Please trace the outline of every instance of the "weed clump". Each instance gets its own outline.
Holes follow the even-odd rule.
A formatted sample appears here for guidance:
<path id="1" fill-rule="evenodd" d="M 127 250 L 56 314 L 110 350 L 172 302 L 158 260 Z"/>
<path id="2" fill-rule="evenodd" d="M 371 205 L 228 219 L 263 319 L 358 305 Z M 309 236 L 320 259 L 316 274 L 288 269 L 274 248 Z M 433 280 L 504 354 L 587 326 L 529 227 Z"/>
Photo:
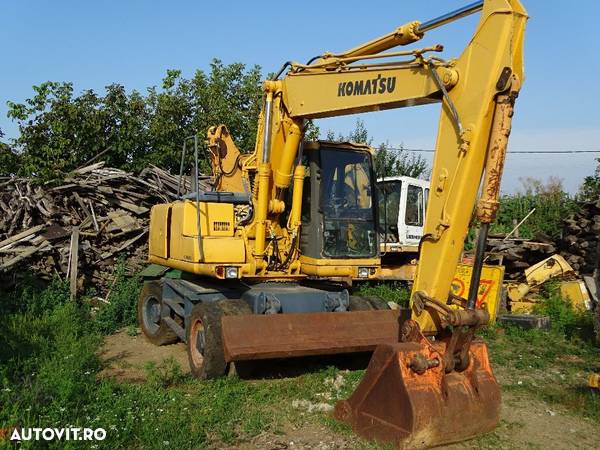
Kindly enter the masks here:
<path id="1" fill-rule="evenodd" d="M 379 297 L 387 302 L 393 302 L 398 304 L 402 307 L 408 307 L 410 295 L 410 291 L 405 283 L 398 282 L 382 283 L 370 283 L 370 282 L 360 286 L 356 293 L 360 296 L 367 297 L 372 296 Z"/>
<path id="2" fill-rule="evenodd" d="M 167 358 L 158 365 L 154 362 L 148 362 L 145 367 L 146 375 L 149 384 L 153 386 L 165 388 L 177 385 L 181 383 L 185 380 L 186 376 L 182 371 L 181 367 L 177 361 L 173 357 Z"/>
<path id="3" fill-rule="evenodd" d="M 98 330 L 104 334 L 110 334 L 121 328 L 129 326 L 135 325 L 137 320 L 137 302 L 141 286 L 141 282 L 138 276 L 128 276 L 126 272 L 126 265 L 121 261 L 117 266 L 115 272 L 115 278 L 108 297 L 108 304 L 103 305 L 99 310 L 95 318 L 95 323 Z"/>
<path id="4" fill-rule="evenodd" d="M 560 284 L 556 282 L 545 283 L 543 295 L 541 300 L 534 309 L 534 313 L 545 315 L 550 317 L 553 331 L 568 338 L 577 338 L 590 343 L 594 343 L 594 331 L 593 318 L 589 311 L 579 310 L 573 307 L 570 301 L 562 297 L 560 293 Z"/>

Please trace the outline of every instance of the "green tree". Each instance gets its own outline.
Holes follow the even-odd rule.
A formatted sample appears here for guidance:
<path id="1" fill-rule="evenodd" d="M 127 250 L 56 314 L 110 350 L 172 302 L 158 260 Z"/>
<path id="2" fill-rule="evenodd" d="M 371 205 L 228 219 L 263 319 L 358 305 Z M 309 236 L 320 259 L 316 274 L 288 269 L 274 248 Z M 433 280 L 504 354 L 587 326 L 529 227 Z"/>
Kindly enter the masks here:
<path id="1" fill-rule="evenodd" d="M 330 129 L 327 131 L 325 139 L 332 142 L 351 142 L 368 145 L 372 145 L 372 139 L 369 135 L 366 127 L 363 120 L 357 117 L 354 129 L 350 131 L 346 136 L 338 132 L 337 138 L 334 131 Z"/>
<path id="2" fill-rule="evenodd" d="M 377 177 L 403 176 L 407 176 L 415 178 L 426 177 L 429 173 L 428 163 L 422 156 L 407 152 L 402 146 L 398 149 L 393 149 L 386 143 L 381 143 L 375 151 L 374 162 Z M 334 131 L 329 129 L 326 135 L 326 140 L 340 142 L 352 142 L 364 144 L 372 146 L 373 139 L 369 135 L 368 131 L 363 121 L 357 117 L 355 128 L 346 136 L 340 133 L 336 139 Z"/>
<path id="3" fill-rule="evenodd" d="M 7 144 L 0 141 L 0 177 L 4 177 L 14 175 L 17 171 L 19 163 L 19 155 L 15 153 L 11 147 Z M 0 131 L 0 138 L 3 138 L 5 136 L 1 128 Z"/>
<path id="4" fill-rule="evenodd" d="M 392 149 L 386 144 L 381 143 L 375 154 L 375 163 L 378 177 L 405 176 L 416 178 L 427 178 L 429 175 L 429 167 L 427 161 L 420 155 L 406 151 L 402 146 Z"/>
<path id="5" fill-rule="evenodd" d="M 317 141 L 319 138 L 320 133 L 320 129 L 312 120 L 308 120 L 310 121 L 307 121 L 304 129 L 304 139 L 307 141 Z"/>
<path id="6" fill-rule="evenodd" d="M 213 60 L 208 73 L 198 70 L 191 79 L 183 78 L 179 70 L 168 70 L 160 88 L 150 87 L 144 94 L 134 90 L 129 95 L 121 84 L 108 85 L 103 96 L 91 90 L 75 95 L 72 83 L 47 82 L 34 87 L 35 95 L 21 104 L 10 102 L 8 116 L 19 123 L 20 136 L 13 142 L 21 155 L 20 172 L 25 175 L 36 175 L 43 179 L 59 177 L 99 155 L 111 166 L 135 170 L 152 163 L 173 171 L 178 171 L 181 148 L 185 138 L 198 134 L 202 143 L 207 129 L 213 125 L 226 124 L 242 151 L 253 151 L 262 94 L 259 66 L 248 69 L 241 63 L 225 65 L 220 60 Z"/>
<path id="7" fill-rule="evenodd" d="M 68 168 L 73 168 L 77 162 L 101 150 L 101 144 L 98 140 L 102 127 L 99 118 L 100 99 L 93 91 L 86 91 L 78 97 L 73 98 L 73 87 L 71 83 L 46 82 L 38 86 L 34 86 L 35 96 L 29 99 L 23 104 L 8 103 L 9 107 L 8 116 L 19 121 L 20 137 L 14 141 L 22 156 L 21 173 L 36 174 L 45 178 Z"/>
<path id="8" fill-rule="evenodd" d="M 585 177 L 583 182 L 579 189 L 578 198 L 584 201 L 594 201 L 600 199 L 600 158 L 597 158 L 598 166 L 597 166 L 593 175 L 587 176 Z"/>

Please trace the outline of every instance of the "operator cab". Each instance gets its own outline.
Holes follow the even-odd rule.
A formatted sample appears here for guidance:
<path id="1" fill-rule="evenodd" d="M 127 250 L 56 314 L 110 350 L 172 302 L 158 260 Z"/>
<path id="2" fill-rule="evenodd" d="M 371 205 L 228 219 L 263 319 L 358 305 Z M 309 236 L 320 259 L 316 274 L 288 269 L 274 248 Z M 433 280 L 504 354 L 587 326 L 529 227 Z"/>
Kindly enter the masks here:
<path id="1" fill-rule="evenodd" d="M 368 146 L 350 143 L 320 142 L 304 143 L 303 160 L 306 170 L 303 193 L 300 249 L 304 257 L 327 260 L 336 259 L 373 259 L 378 257 L 378 246 L 376 224 L 375 178 L 373 170 L 372 151 Z"/>

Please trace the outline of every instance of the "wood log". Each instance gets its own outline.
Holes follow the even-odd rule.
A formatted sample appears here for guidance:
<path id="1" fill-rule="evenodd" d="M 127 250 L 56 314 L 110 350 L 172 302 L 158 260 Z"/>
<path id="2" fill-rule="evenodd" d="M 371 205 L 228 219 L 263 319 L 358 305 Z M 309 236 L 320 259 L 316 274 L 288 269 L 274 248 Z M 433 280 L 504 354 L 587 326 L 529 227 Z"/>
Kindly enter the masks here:
<path id="1" fill-rule="evenodd" d="M 74 170 L 60 185 L 37 185 L 34 179 L 14 178 L 0 181 L 0 273 L 0 286 L 7 287 L 28 270 L 33 271 L 40 279 L 50 279 L 58 273 L 62 278 L 73 280 L 70 276 L 75 267 L 69 264 L 69 254 L 73 260 L 71 245 L 71 231 L 75 226 L 79 228 L 78 250 L 79 262 L 75 283 L 78 287 L 84 279 L 101 283 L 95 286 L 100 291 L 106 288 L 105 281 L 112 280 L 116 256 L 127 255 L 129 266 L 138 267 L 145 263 L 147 250 L 146 235 L 149 223 L 149 211 L 154 204 L 172 201 L 177 195 L 178 177 L 154 166 L 150 166 L 136 174 L 108 167 L 101 161 Z M 191 186 L 189 176 L 181 179 L 182 193 L 188 193 Z M 210 177 L 201 177 L 202 189 L 210 190 Z"/>

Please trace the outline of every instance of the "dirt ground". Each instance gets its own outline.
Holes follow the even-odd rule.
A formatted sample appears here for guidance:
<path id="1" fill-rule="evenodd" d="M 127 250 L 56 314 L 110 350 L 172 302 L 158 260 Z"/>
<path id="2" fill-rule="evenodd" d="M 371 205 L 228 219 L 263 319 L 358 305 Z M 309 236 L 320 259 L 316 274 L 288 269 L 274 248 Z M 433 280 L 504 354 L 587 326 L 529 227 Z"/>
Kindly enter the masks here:
<path id="1" fill-rule="evenodd" d="M 570 414 L 564 410 L 530 397 L 520 397 L 510 392 L 503 392 L 502 405 L 502 419 L 500 425 L 494 432 L 474 440 L 439 448 L 452 449 L 488 448 L 517 449 L 527 448 L 552 449 L 594 449 L 600 446 L 600 428 L 593 421 Z M 173 358 L 178 362 L 184 372 L 189 372 L 185 346 L 181 344 L 159 347 L 151 345 L 139 334 L 132 336 L 124 330 L 107 337 L 99 355 L 106 365 L 100 376 L 115 378 L 122 382 L 145 382 L 145 368 L 148 362 L 153 362 L 158 365 L 166 359 Z M 360 448 L 360 443 L 351 436 L 336 433 L 326 427 L 307 422 L 299 426 L 286 424 L 278 434 L 262 433 L 247 442 L 238 443 L 232 448 L 247 449 L 339 449 Z M 502 376 L 498 379 L 502 384 Z"/>
<path id="2" fill-rule="evenodd" d="M 143 382 L 147 379 L 145 367 L 150 361 L 157 365 L 170 358 L 174 358 L 184 373 L 189 373 L 189 365 L 185 345 L 181 343 L 164 346 L 155 346 L 146 341 L 142 334 L 138 332 L 135 336 L 130 336 L 126 330 L 122 330 L 114 334 L 106 337 L 99 355 L 106 367 L 100 372 L 100 377 L 110 377 L 122 382 Z"/>
<path id="3" fill-rule="evenodd" d="M 593 422 L 570 415 L 554 408 L 550 409 L 547 404 L 528 398 L 517 398 L 511 394 L 504 393 L 502 404 L 502 419 L 498 428 L 492 433 L 474 440 L 436 448 L 452 450 L 465 449 L 554 449 L 558 450 L 569 449 L 597 449 L 600 442 L 600 430 Z M 229 450 L 238 449 L 312 449 L 325 450 L 357 448 L 357 441 L 344 435 L 336 434 L 326 427 L 307 423 L 300 427 L 286 426 L 281 435 L 263 434 L 255 437 L 252 441 L 235 445 Z"/>

